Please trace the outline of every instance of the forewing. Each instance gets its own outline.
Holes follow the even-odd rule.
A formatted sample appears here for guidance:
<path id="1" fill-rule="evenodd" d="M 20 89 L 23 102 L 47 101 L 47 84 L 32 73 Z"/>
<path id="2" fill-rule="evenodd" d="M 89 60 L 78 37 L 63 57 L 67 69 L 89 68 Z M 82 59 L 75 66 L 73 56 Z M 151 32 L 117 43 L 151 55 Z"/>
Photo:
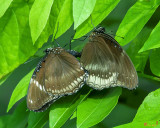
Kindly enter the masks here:
<path id="1" fill-rule="evenodd" d="M 53 52 L 49 54 L 46 60 L 45 65 L 45 87 L 48 93 L 58 96 L 69 95 L 74 93 L 78 91 L 84 84 L 85 77 L 85 73 L 83 69 L 78 61 L 75 57 L 63 50 L 62 52 L 61 50 L 59 55 L 55 55 Z"/>
<path id="2" fill-rule="evenodd" d="M 39 65 L 38 63 L 38 66 L 34 72 L 34 73 L 30 81 L 30 83 L 27 96 L 27 106 L 30 110 L 37 111 L 42 111 L 46 109 L 51 103 L 52 102 L 56 99 L 55 97 L 48 94 L 45 89 L 44 86 L 45 82 L 44 84 L 45 77 L 44 70 L 45 66 L 44 68 L 44 63 L 42 60 L 42 63 L 41 61 Z"/>
<path id="3" fill-rule="evenodd" d="M 138 80 L 136 71 L 131 61 L 128 56 L 118 43 L 111 37 L 105 37 L 109 35 L 99 35 L 95 36 L 94 34 L 94 37 L 91 37 L 90 42 L 86 44 L 82 52 L 81 61 L 82 64 L 88 72 L 89 76 L 86 82 L 90 86 L 96 89 L 100 90 L 105 88 L 117 86 L 121 86 L 130 89 L 132 89 L 136 87 L 138 83 Z"/>

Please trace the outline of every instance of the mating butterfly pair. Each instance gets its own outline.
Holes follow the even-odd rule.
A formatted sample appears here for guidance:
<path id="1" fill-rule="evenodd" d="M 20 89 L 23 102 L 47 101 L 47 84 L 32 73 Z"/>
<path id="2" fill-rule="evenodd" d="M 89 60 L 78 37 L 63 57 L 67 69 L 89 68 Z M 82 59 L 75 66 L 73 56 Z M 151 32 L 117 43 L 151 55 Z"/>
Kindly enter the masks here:
<path id="1" fill-rule="evenodd" d="M 70 95 L 77 92 L 84 84 L 84 82 L 91 87 L 98 90 L 101 90 L 105 88 L 117 86 L 121 86 L 130 89 L 132 89 L 136 87 L 138 83 L 138 79 L 136 71 L 131 61 L 128 56 L 118 43 L 117 41 L 110 36 L 106 34 L 104 28 L 100 27 L 92 32 L 92 33 L 89 37 L 89 41 L 84 48 L 79 62 L 74 56 L 76 56 L 76 52 L 72 51 L 68 52 L 61 48 L 50 48 L 46 50 L 46 55 L 38 65 L 33 74 L 32 78 L 31 78 L 27 96 L 27 105 L 30 110 L 37 111 L 42 111 L 46 109 L 49 105 L 61 97 L 65 95 Z"/>

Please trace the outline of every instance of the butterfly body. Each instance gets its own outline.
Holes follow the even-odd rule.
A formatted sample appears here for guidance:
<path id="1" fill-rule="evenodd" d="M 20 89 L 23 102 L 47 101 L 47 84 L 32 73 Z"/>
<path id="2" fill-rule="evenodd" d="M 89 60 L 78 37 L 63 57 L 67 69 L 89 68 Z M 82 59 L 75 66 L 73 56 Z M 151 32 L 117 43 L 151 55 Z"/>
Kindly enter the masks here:
<path id="1" fill-rule="evenodd" d="M 89 41 L 85 46 L 82 52 L 81 59 L 81 63 L 88 72 L 89 76 L 86 82 L 89 86 L 98 90 L 103 90 L 101 89 L 117 86 L 121 86 L 130 89 L 132 89 L 136 87 L 138 83 L 138 80 L 136 71 L 130 59 L 126 53 L 114 38 L 109 35 L 104 33 L 106 31 L 101 27 L 92 32 L 89 37 Z"/>
<path id="2" fill-rule="evenodd" d="M 70 95 L 77 92 L 84 84 L 86 74 L 84 70 L 77 59 L 62 48 L 58 47 L 59 48 L 49 48 L 45 50 L 46 54 L 45 56 L 40 62 L 34 72 L 32 78 L 31 78 L 27 96 L 27 105 L 30 110 L 37 111 L 42 111 L 48 107 L 50 103 L 54 102 L 55 101 L 59 98 L 65 95 Z"/>

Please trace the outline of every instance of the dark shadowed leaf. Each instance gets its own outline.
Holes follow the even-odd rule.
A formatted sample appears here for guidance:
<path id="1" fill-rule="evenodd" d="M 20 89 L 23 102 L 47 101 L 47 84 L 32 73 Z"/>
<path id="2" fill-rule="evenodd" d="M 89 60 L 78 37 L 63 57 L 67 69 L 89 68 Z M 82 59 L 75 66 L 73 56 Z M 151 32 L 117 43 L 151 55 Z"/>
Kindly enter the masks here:
<path id="1" fill-rule="evenodd" d="M 11 118 L 11 115 L 3 115 L 5 116 L 0 116 L 0 128 L 6 128 L 8 123 L 9 118 Z"/>
<path id="2" fill-rule="evenodd" d="M 14 127 L 19 128 L 23 128 L 27 126 L 28 119 L 29 111 L 25 111 L 27 110 L 26 100 L 25 100 L 18 105 L 13 113 L 9 119 L 8 122 L 7 128 L 16 128 Z"/>
<path id="3" fill-rule="evenodd" d="M 160 48 L 156 49 L 154 49 L 151 51 L 150 60 L 150 66 L 152 73 L 160 77 Z"/>
<path id="4" fill-rule="evenodd" d="M 68 96 L 59 100 L 53 104 L 50 110 L 49 118 L 50 128 L 60 128 L 67 120 L 74 112 L 79 104 L 88 96 L 91 91 L 91 90 L 83 88 L 81 91 L 76 94 L 72 95 L 73 96 Z"/>
<path id="5" fill-rule="evenodd" d="M 149 51 L 144 52 L 142 53 L 138 53 L 139 50 L 143 45 L 147 39 L 146 37 L 148 37 L 151 31 L 152 30 L 148 28 L 146 27 L 145 27 L 131 43 L 127 46 L 126 51 L 129 56 L 131 59 L 137 71 L 139 71 L 143 72 L 148 58 L 149 52 Z"/>
<path id="6" fill-rule="evenodd" d="M 0 79 L 0 85 L 2 85 L 11 74 L 10 72 L 9 74 L 8 74 Z"/>
<path id="7" fill-rule="evenodd" d="M 39 128 L 43 127 L 48 120 L 49 118 L 49 109 L 43 112 L 37 112 L 39 113 L 31 111 L 29 115 L 28 122 L 28 128 Z"/>

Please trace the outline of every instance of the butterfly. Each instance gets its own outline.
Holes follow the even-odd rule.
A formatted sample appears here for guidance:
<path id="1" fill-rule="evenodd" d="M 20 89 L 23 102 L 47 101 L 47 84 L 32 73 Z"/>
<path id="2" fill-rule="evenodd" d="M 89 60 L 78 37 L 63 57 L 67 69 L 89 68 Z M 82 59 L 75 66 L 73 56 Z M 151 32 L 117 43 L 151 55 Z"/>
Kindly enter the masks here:
<path id="1" fill-rule="evenodd" d="M 89 42 L 84 46 L 80 60 L 81 63 L 83 67 L 87 70 L 89 75 L 87 80 L 86 81 L 87 84 L 91 87 L 98 90 L 102 90 L 102 89 L 111 87 L 120 86 L 125 88 L 132 89 L 136 88 L 138 84 L 138 80 L 137 73 L 132 62 L 126 53 L 114 38 L 109 35 L 105 33 L 105 29 L 103 27 L 99 27 L 93 31 L 89 37 Z"/>
<path id="2" fill-rule="evenodd" d="M 27 95 L 27 106 L 30 110 L 37 111 L 35 112 L 43 111 L 49 107 L 51 103 L 52 103 L 61 97 L 65 95 L 70 95 L 77 92 L 84 84 L 85 79 L 87 75 L 80 63 L 72 54 L 77 55 L 74 51 L 67 52 L 67 51 L 59 47 L 55 48 L 49 48 L 45 50 L 46 54 L 44 58 L 40 61 L 35 70 L 30 81 L 29 87 Z"/>

